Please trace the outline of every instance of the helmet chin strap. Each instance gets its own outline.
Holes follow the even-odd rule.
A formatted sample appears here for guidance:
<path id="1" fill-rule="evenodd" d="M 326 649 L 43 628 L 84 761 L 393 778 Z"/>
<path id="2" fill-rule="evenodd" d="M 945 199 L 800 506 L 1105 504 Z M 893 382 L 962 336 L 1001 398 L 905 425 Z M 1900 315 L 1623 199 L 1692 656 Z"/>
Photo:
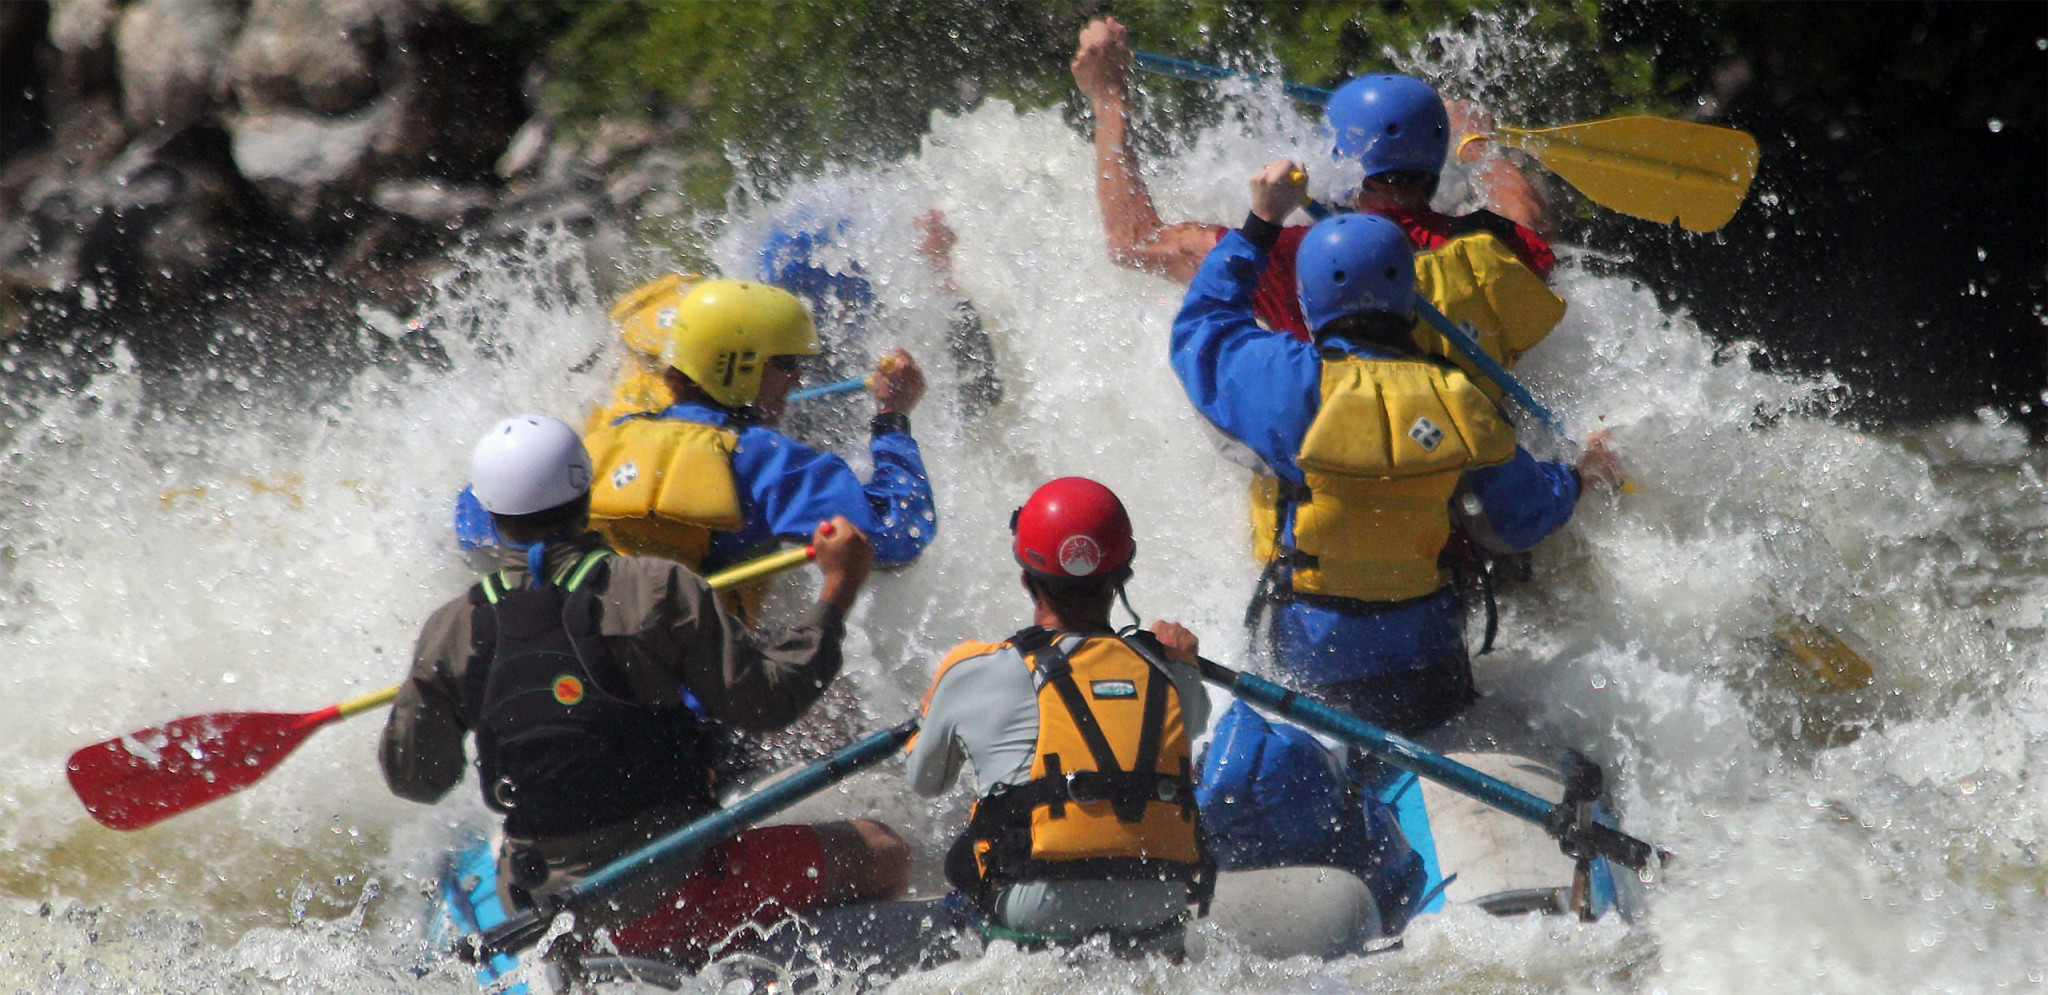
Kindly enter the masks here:
<path id="1" fill-rule="evenodd" d="M 1117 597 L 1124 609 L 1133 619 L 1131 628 L 1142 628 L 1142 619 L 1131 605 L 1126 592 L 1127 582 L 1118 584 L 1116 591 Z"/>

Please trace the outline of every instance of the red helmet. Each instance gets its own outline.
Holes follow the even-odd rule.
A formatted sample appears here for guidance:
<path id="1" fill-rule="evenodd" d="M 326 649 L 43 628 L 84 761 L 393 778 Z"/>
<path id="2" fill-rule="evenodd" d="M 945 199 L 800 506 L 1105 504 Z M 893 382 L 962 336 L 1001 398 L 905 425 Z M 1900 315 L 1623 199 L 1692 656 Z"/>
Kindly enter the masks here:
<path id="1" fill-rule="evenodd" d="M 1130 520 L 1121 500 L 1104 485 L 1083 477 L 1062 477 L 1041 485 L 1012 517 L 1013 553 L 1020 564 L 1033 575 L 1052 580 L 1078 580 L 1115 577 L 1126 572 L 1136 550 Z"/>

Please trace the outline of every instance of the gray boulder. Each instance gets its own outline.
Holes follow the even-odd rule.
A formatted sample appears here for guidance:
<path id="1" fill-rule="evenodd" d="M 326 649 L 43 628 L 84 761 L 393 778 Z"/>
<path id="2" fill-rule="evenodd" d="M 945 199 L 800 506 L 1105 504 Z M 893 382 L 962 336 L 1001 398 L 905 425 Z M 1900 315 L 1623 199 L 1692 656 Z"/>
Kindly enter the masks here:
<path id="1" fill-rule="evenodd" d="M 412 16 L 413 3 L 364 0 L 255 0 L 226 64 L 225 81 L 244 112 L 257 113 L 298 109 L 324 115 L 345 115 L 362 110 L 390 84 L 387 64 L 394 48 L 404 48 L 403 24 Z"/>
<path id="2" fill-rule="evenodd" d="M 220 70 L 242 24 L 241 5 L 231 0 L 145 0 L 122 9 L 114 34 L 123 116 L 134 129 L 180 128 L 209 116 L 222 93 Z"/>

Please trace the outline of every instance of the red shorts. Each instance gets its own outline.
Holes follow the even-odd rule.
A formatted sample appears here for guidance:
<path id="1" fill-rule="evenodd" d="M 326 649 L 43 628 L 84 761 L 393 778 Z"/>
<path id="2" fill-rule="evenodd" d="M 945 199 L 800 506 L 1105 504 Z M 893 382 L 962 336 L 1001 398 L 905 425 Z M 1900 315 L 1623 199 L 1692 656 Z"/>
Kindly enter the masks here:
<path id="1" fill-rule="evenodd" d="M 612 930 L 612 940 L 623 953 L 701 964 L 715 951 L 747 937 L 749 926 L 764 926 L 822 903 L 826 856 L 816 830 L 806 825 L 783 825 L 748 830 L 707 854 L 701 867 L 684 881 L 661 910 Z"/>

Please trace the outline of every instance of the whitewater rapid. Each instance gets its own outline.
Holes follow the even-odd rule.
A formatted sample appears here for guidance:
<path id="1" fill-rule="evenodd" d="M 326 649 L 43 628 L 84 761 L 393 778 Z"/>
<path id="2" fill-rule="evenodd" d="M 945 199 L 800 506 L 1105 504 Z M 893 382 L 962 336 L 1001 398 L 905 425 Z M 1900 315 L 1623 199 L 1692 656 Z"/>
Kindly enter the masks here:
<path id="1" fill-rule="evenodd" d="M 1197 965 L 1066 962 L 1007 950 L 898 981 L 901 991 L 1758 991 L 1976 991 L 2041 984 L 2048 969 L 2048 876 L 2037 854 L 2048 831 L 2048 699 L 2043 674 L 2044 457 L 1995 414 L 1903 434 L 1868 434 L 1830 419 L 1837 382 L 1754 371 L 1747 345 L 1718 345 L 1685 314 L 1666 311 L 1620 260 L 1565 248 L 1556 282 L 1572 310 L 1517 370 L 1579 433 L 1611 429 L 1638 493 L 1592 497 L 1536 557 L 1536 582 L 1504 592 L 1500 650 L 1478 662 L 1483 690 L 1520 701 L 1614 770 L 1626 828 L 1678 853 L 1639 925 L 1491 919 L 1467 909 L 1415 921 L 1399 954 L 1326 963 L 1265 963 L 1224 953 Z M 576 421 L 606 391 L 617 349 L 579 245 L 543 231 L 519 251 L 465 254 L 415 316 L 363 312 L 356 345 L 366 355 L 402 336 L 431 339 L 447 362 L 385 362 L 330 382 L 266 383 L 220 368 L 189 389 L 144 392 L 149 373 L 123 357 L 78 390 L 11 354 L 0 487 L 0 718 L 11 746 L 0 758 L 0 989 L 27 991 L 475 991 L 461 967 L 428 960 L 415 926 L 444 848 L 489 821 L 467 785 L 432 809 L 392 799 L 377 774 L 370 716 L 322 732 L 253 789 L 134 835 L 91 823 L 63 781 L 64 758 L 79 746 L 182 715 L 221 710 L 308 711 L 397 681 L 419 621 L 473 578 L 448 529 L 470 439 L 503 415 L 541 409 Z M 1132 601 L 1143 616 L 1185 621 L 1223 663 L 1246 664 L 1240 617 L 1256 571 L 1245 550 L 1245 473 L 1217 453 L 1164 362 L 1179 287 L 1111 266 L 1102 244 L 1088 142 L 1058 114 L 995 103 L 936 120 L 920 151 L 897 164 L 834 170 L 781 191 L 738 190 L 729 218 L 676 220 L 715 233 L 712 254 L 724 273 L 745 276 L 769 219 L 798 207 L 840 214 L 887 312 L 869 345 L 909 347 L 936 383 L 914 419 L 940 502 L 940 538 L 914 567 L 878 577 L 853 618 L 849 671 L 812 728 L 816 747 L 907 716 L 940 654 L 959 639 L 1001 637 L 1025 621 L 1004 530 L 1010 509 L 1047 477 L 1082 473 L 1109 483 L 1131 507 L 1140 545 Z M 1148 178 L 1168 219 L 1241 219 L 1247 176 L 1276 154 L 1323 162 L 1313 124 L 1270 92 L 1245 91 L 1226 118 L 1172 148 Z M 1007 399 L 986 417 L 963 424 L 946 381 L 946 298 L 917 254 L 913 217 L 937 206 L 958 232 L 957 279 L 990 328 Z M 1761 637 L 1784 612 L 1813 612 L 1856 633 L 1879 663 L 1879 687 L 1833 714 L 1777 674 Z M 836 795 L 841 806 L 885 817 L 934 855 L 963 803 L 910 800 L 887 769 Z M 1565 452 L 1532 426 L 1524 434 L 1540 455 Z M 1859 736 L 1827 746 L 1825 728 L 1846 722 Z M 1347 178 L 1323 169 L 1311 183 L 1330 194 Z"/>

